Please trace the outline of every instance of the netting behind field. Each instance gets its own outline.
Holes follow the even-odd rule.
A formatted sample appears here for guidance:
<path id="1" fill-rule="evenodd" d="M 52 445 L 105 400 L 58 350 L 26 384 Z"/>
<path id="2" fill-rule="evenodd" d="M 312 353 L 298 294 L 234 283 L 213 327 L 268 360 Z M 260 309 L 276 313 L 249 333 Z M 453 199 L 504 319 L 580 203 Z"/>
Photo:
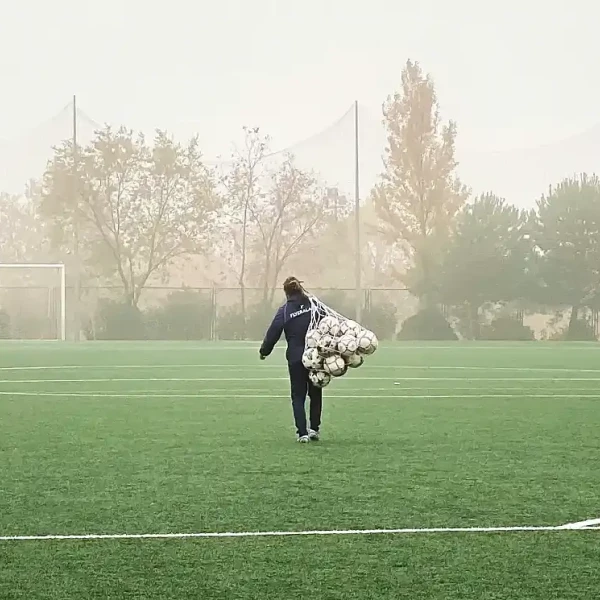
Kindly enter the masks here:
<path id="1" fill-rule="evenodd" d="M 353 197 L 355 176 L 355 108 L 353 104 L 337 121 L 319 132 L 316 127 L 304 140 L 285 148 L 272 147 L 266 163 L 273 168 L 282 163 L 288 154 L 294 155 L 298 168 L 313 172 L 321 184 L 336 189 L 349 197 Z M 73 138 L 73 102 L 43 123 L 35 125 L 21 136 L 0 142 L 0 190 L 12 194 L 22 193 L 25 185 L 30 179 L 41 179 L 48 160 L 53 156 L 53 147 Z M 380 115 L 364 106 L 358 105 L 360 150 L 359 159 L 361 198 L 367 197 L 381 169 L 381 159 L 386 141 Z M 103 127 L 106 122 L 101 115 L 90 116 L 80 107 L 77 111 L 77 136 L 79 145 L 87 145 L 92 141 L 95 132 Z M 228 158 L 211 157 L 212 148 L 202 148 L 207 164 L 220 170 L 227 170 Z M 178 141 L 184 142 L 198 132 L 191 129 L 178 137 Z M 115 128 L 129 123 L 109 123 Z M 157 129 L 165 126 L 160 123 L 156 123 Z M 145 132 L 151 138 L 154 131 Z"/>
<path id="2" fill-rule="evenodd" d="M 32 124 L 32 128 L 18 137 L 0 142 L 0 191 L 15 195 L 23 193 L 25 186 L 31 179 L 40 180 L 45 170 L 47 161 L 53 156 L 53 146 L 59 146 L 63 141 L 73 139 L 73 103 L 69 103 L 63 109 L 43 123 L 39 124 Z M 101 128 L 101 124 L 93 120 L 83 110 L 77 110 L 77 127 L 78 143 L 83 145 L 90 143 L 94 136 L 94 131 Z"/>
<path id="3" fill-rule="evenodd" d="M 68 339 L 74 339 L 79 324 L 82 339 L 95 340 L 109 339 L 222 340 L 261 340 L 277 309 L 286 299 L 280 290 L 273 292 L 259 288 L 239 289 L 150 287 L 143 291 L 137 308 L 129 307 L 122 287 L 81 287 L 79 303 L 71 280 L 67 276 L 66 301 L 66 326 Z M 0 336 L 18 339 L 57 339 L 60 335 L 61 301 L 59 277 L 46 272 L 12 272 L 5 274 L 0 270 L 0 314 Z M 365 290 L 361 291 L 362 323 L 382 340 L 392 339 L 403 321 L 416 312 L 416 300 L 405 290 Z M 310 291 L 338 313 L 349 319 L 356 319 L 355 289 L 314 289 Z"/>
<path id="4" fill-rule="evenodd" d="M 531 148 L 499 151 L 463 147 L 459 126 L 457 145 L 458 173 L 463 181 L 473 189 L 475 195 L 491 189 L 521 206 L 529 206 L 546 191 L 548 186 L 575 172 L 594 172 L 598 150 L 598 136 L 594 128 L 554 143 Z M 347 111 L 334 123 L 320 132 L 316 126 L 307 139 L 283 149 L 275 146 L 272 160 L 274 165 L 288 152 L 295 154 L 299 167 L 315 171 L 322 182 L 330 187 L 338 187 L 342 193 L 352 196 L 354 192 L 354 106 L 349 106 Z M 69 104 L 42 124 L 32 123 L 30 130 L 13 139 L 0 141 L 0 190 L 14 194 L 21 193 L 28 180 L 41 178 L 47 160 L 52 156 L 52 147 L 72 138 L 73 104 Z M 367 198 L 382 169 L 382 157 L 386 143 L 386 134 L 382 121 L 381 110 L 377 107 L 370 108 L 359 104 L 359 145 L 360 195 L 362 199 Z M 79 108 L 77 116 L 78 138 L 81 144 L 87 144 L 105 121 L 104 115 L 88 115 Z M 213 166 L 223 165 L 225 161 L 215 158 L 221 151 L 203 147 L 204 156 L 215 157 L 208 162 Z M 197 133 L 190 128 L 177 137 L 182 141 Z M 111 123 L 112 127 L 131 126 L 131 123 Z M 219 149 L 229 144 L 230 140 L 220 140 Z M 169 129 L 167 123 L 156 123 L 156 127 Z M 152 136 L 154 131 L 146 131 L 146 135 Z"/>
<path id="5" fill-rule="evenodd" d="M 0 339 L 59 339 L 61 335 L 61 281 L 58 269 L 24 267 L 24 268 L 0 268 Z"/>

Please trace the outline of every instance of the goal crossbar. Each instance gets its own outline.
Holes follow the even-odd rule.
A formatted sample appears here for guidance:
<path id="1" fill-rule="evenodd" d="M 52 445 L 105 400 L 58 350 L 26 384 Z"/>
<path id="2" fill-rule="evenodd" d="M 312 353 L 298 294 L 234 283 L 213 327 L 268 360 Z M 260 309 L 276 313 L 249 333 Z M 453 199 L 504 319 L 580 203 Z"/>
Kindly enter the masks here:
<path id="1" fill-rule="evenodd" d="M 66 271 L 64 263 L 0 263 L 0 270 L 5 268 L 12 269 L 33 269 L 37 268 L 52 269 L 57 269 L 60 274 L 60 339 L 65 342 L 66 338 Z"/>

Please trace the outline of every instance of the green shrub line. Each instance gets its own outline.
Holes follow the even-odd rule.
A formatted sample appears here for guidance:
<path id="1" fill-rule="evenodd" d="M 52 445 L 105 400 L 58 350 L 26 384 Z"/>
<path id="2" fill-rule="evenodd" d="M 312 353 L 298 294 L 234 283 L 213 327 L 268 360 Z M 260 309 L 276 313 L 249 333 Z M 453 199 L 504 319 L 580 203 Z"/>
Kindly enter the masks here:
<path id="1" fill-rule="evenodd" d="M 182 290 L 173 291 L 161 304 L 141 309 L 123 301 L 101 300 L 94 313 L 82 323 L 84 336 L 89 340 L 162 340 L 185 341 L 217 340 L 236 341 L 258 341 L 262 339 L 273 317 L 275 307 L 268 304 L 254 302 L 246 305 L 245 316 L 240 305 L 226 307 L 218 306 L 214 297 L 196 290 Z M 362 308 L 360 319 L 361 324 L 374 332 L 380 340 L 419 341 L 457 341 L 459 336 L 442 311 L 436 307 L 425 308 L 404 320 L 397 334 L 398 319 L 397 308 L 392 302 L 372 304 L 366 301 Z M 481 341 L 535 341 L 534 331 L 519 319 L 505 315 L 494 317 L 490 323 L 479 325 L 476 336 Z M 0 307 L 0 339 L 32 339 L 31 333 L 42 326 L 34 318 L 11 323 L 11 315 Z M 596 341 L 594 327 L 588 319 L 579 319 L 552 334 L 548 339 L 552 341 Z M 354 302 L 342 291 L 331 290 L 319 295 L 321 300 L 348 318 L 356 319 Z"/>
<path id="2" fill-rule="evenodd" d="M 163 304 L 144 310 L 134 307 L 127 303 L 107 300 L 101 302 L 92 318 L 85 324 L 84 331 L 87 339 L 106 340 L 206 340 L 212 339 L 231 340 L 262 340 L 274 314 L 275 307 L 254 303 L 247 306 L 244 315 L 240 306 L 216 309 L 211 298 L 198 292 L 182 290 L 171 293 Z M 361 324 L 374 331 L 381 340 L 393 339 L 396 326 L 396 307 L 389 302 L 365 308 L 361 316 Z M 349 318 L 355 318 L 355 309 L 344 299 L 343 294 L 333 294 L 321 296 L 322 301 Z"/>

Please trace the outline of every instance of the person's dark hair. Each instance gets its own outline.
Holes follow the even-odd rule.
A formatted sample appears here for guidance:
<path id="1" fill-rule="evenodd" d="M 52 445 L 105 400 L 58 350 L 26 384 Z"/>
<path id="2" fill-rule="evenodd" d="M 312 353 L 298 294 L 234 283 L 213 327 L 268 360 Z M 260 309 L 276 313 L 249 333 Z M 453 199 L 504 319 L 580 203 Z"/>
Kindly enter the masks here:
<path id="1" fill-rule="evenodd" d="M 302 285 L 302 282 L 295 277 L 288 277 L 284 282 L 283 289 L 285 293 L 288 298 L 294 296 L 306 296 L 306 293 Z"/>

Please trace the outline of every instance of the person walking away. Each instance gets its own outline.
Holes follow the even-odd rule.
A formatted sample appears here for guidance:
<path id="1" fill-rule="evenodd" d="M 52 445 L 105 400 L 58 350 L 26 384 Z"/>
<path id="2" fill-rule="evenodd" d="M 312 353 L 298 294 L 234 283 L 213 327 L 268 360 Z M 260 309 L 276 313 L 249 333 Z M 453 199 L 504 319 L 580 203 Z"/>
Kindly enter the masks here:
<path id="1" fill-rule="evenodd" d="M 261 361 L 269 356 L 284 332 L 287 343 L 286 356 L 290 381 L 292 408 L 299 443 L 304 443 L 319 441 L 322 411 L 322 389 L 313 385 L 309 378 L 309 373 L 302 363 L 302 358 L 305 348 L 305 338 L 311 322 L 311 308 L 310 301 L 300 281 L 294 277 L 288 277 L 282 286 L 288 301 L 278 309 L 270 326 L 267 331 L 259 352 Z M 310 423 L 307 423 L 305 407 L 307 393 L 310 399 Z"/>

